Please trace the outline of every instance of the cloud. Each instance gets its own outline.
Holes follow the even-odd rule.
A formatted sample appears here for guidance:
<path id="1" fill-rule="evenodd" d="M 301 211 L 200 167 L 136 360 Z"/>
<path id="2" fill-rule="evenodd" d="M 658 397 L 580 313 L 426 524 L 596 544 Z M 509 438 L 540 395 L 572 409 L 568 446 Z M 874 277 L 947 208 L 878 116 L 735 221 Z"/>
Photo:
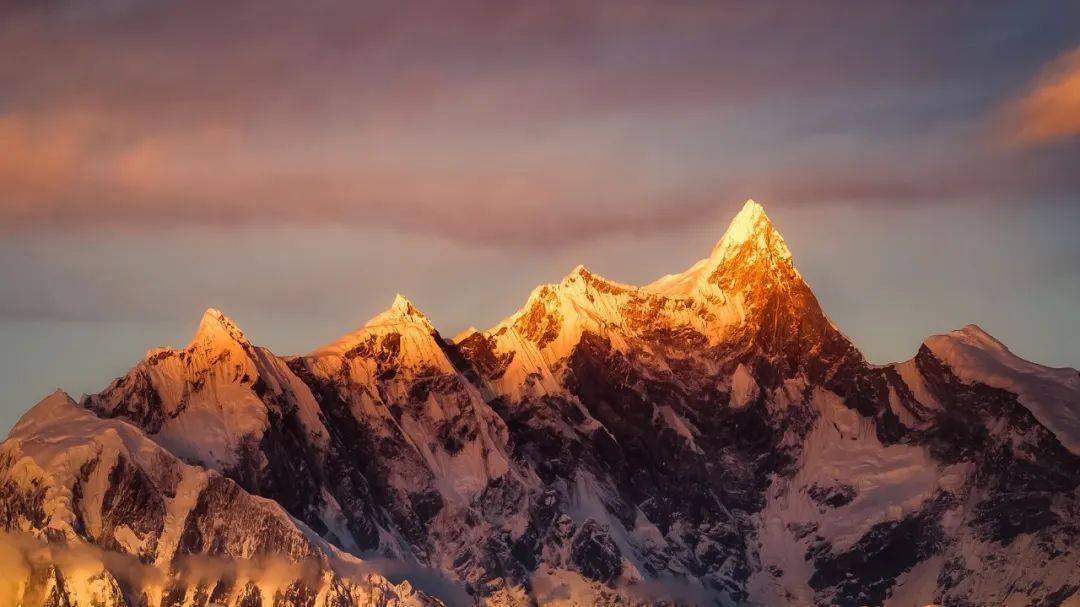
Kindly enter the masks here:
<path id="1" fill-rule="evenodd" d="M 1074 173 L 1051 162 L 1020 171 L 1015 163 L 986 161 L 968 128 L 987 80 L 998 89 L 1060 44 L 1052 33 L 1023 37 L 1013 46 L 999 44 L 994 27 L 972 27 L 970 17 L 987 24 L 1033 20 L 1030 32 L 1057 16 L 963 3 L 932 11 L 912 11 L 901 1 L 827 12 L 797 2 L 758 6 L 743 3 L 569 2 L 554 4 L 421 0 L 405 8 L 383 3 L 321 0 L 303 8 L 284 0 L 182 3 L 123 0 L 94 4 L 60 0 L 0 6 L 0 229 L 115 226 L 322 225 L 368 226 L 500 247 L 547 247 L 609 236 L 670 233 L 712 218 L 710 210 L 752 196 L 783 204 L 847 200 L 887 203 L 898 197 L 1035 196 Z"/>
<path id="2" fill-rule="evenodd" d="M 442 601 L 449 607 L 465 607 L 476 602 L 468 593 L 463 583 L 452 580 L 440 571 L 411 562 L 379 558 L 360 560 L 351 559 L 337 559 L 334 564 L 338 573 L 348 577 L 357 578 L 373 573 L 380 575 L 397 584 L 407 581 L 415 588 Z"/>
<path id="3" fill-rule="evenodd" d="M 81 578 L 92 577 L 104 569 L 109 571 L 118 582 L 130 588 L 153 586 L 162 587 L 167 580 L 170 573 L 143 563 L 133 556 L 102 550 L 88 544 L 47 542 L 25 533 L 0 533 L 0 571 L 4 572 L 0 581 L 0 604 L 7 605 L 21 604 L 26 583 L 44 567 L 55 566 L 70 576 Z"/>
<path id="4" fill-rule="evenodd" d="M 176 584 L 189 587 L 212 587 L 221 580 L 250 580 L 256 582 L 266 596 L 299 581 L 315 589 L 324 582 L 324 563 L 315 559 L 296 562 L 284 557 L 266 555 L 250 559 L 222 558 L 199 554 L 178 555 L 168 566 L 145 564 L 132 555 L 102 549 L 94 545 L 77 542 L 45 541 L 26 533 L 0 533 L 0 605 L 14 605 L 20 603 L 27 581 L 45 567 L 56 566 L 72 581 L 92 578 L 105 570 L 116 579 L 124 592 L 135 595 L 151 589 L 160 590 Z M 329 563 L 337 575 L 345 581 L 360 583 L 369 575 L 381 575 L 396 584 L 406 580 L 422 592 L 438 597 L 451 607 L 473 604 L 462 585 L 449 580 L 439 572 L 414 564 L 385 560 L 360 561 L 354 558 L 338 556 L 330 559 Z"/>
<path id="5" fill-rule="evenodd" d="M 1044 67 L 1030 89 L 1011 108 L 1012 134 L 1016 142 L 1023 144 L 1037 144 L 1061 141 L 1080 135 L 1080 46 L 1062 54 Z"/>
<path id="6" fill-rule="evenodd" d="M 635 600 L 648 604 L 658 604 L 715 605 L 721 604 L 722 594 L 718 591 L 708 589 L 698 584 L 674 577 L 663 577 L 655 579 L 645 580 L 625 587 L 625 591 Z"/>

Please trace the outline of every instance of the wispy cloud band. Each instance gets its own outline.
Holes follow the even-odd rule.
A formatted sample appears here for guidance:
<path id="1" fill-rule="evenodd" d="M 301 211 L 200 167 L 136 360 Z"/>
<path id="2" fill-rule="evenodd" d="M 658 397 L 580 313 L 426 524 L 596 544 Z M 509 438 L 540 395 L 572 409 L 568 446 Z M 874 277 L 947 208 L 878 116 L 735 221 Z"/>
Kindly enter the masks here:
<path id="1" fill-rule="evenodd" d="M 1079 10 L 1057 2 L 1032 3 L 1021 10 L 1006 3 L 964 2 L 922 11 L 899 1 L 830 11 L 795 2 L 755 5 L 738 3 L 568 2 L 555 4 L 423 1 L 402 6 L 322 0 L 302 10 L 289 2 L 145 2 L 136 0 L 91 5 L 79 2 L 10 5 L 0 12 L 0 227 L 338 223 L 388 228 L 497 245 L 551 245 L 616 234 L 655 233 L 691 225 L 732 199 L 754 196 L 779 204 L 843 201 L 882 203 L 981 198 L 1033 199 L 1080 195 L 1071 161 L 1080 161 L 1076 148 L 1058 149 L 1052 157 L 1025 146 L 989 146 L 984 111 L 1011 97 L 1080 30 L 1064 27 Z M 1075 50 L 1057 61 L 1017 105 L 1017 137 L 1026 143 L 1068 139 L 1074 133 L 1080 61 Z M 1004 46 L 994 33 L 1006 25 L 1022 34 Z"/>

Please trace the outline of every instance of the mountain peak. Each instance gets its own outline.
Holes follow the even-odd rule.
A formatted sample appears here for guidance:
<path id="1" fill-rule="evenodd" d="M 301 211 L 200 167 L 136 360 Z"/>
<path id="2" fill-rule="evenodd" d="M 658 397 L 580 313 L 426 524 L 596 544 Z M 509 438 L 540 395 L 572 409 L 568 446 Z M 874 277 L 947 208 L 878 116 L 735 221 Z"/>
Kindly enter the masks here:
<path id="1" fill-rule="evenodd" d="M 937 359 L 946 364 L 954 375 L 965 383 L 980 383 L 1016 394 L 1021 404 L 1029 410 L 1042 425 L 1055 435 L 1064 447 L 1073 453 L 1080 455 L 1080 376 L 1076 369 L 1046 367 L 1020 358 L 1001 342 L 977 325 L 969 324 L 962 328 L 927 338 L 923 343 Z"/>
<path id="2" fill-rule="evenodd" d="M 763 206 L 757 203 L 753 198 L 747 199 L 739 213 L 733 218 L 737 221 L 741 218 L 750 218 L 765 217 L 765 212 Z"/>
<path id="3" fill-rule="evenodd" d="M 425 325 L 430 325 L 430 323 L 425 315 L 406 297 L 398 292 L 395 297 L 390 307 L 370 320 L 365 326 L 370 327 L 382 325 L 399 324 L 403 322 L 418 322 Z"/>
<path id="4" fill-rule="evenodd" d="M 338 355 L 349 350 L 358 344 L 375 336 L 390 333 L 399 333 L 405 330 L 419 329 L 423 333 L 434 333 L 435 329 L 428 319 L 406 296 L 397 293 L 390 307 L 370 319 L 360 328 L 312 352 L 311 356 L 318 356 L 330 354 Z"/>
<path id="5" fill-rule="evenodd" d="M 54 423 L 56 419 L 62 415 L 65 410 L 77 408 L 77 406 L 73 399 L 62 389 L 57 389 L 44 398 L 25 413 L 21 417 L 11 430 L 9 436 L 30 432 L 32 429 L 44 427 Z"/>
<path id="6" fill-rule="evenodd" d="M 582 264 L 578 264 L 564 277 L 563 282 L 570 280 L 578 276 L 588 276 L 592 273 Z"/>
<path id="7" fill-rule="evenodd" d="M 390 309 L 403 315 L 421 314 L 418 310 L 408 298 L 397 292 Z"/>
<path id="8" fill-rule="evenodd" d="M 726 234 L 733 238 L 744 237 L 749 237 L 760 228 L 764 226 L 771 226 L 771 222 L 764 210 L 763 206 L 752 199 L 748 199 L 740 210 L 732 220 Z"/>
<path id="9" fill-rule="evenodd" d="M 450 341 L 456 344 L 461 342 L 475 334 L 480 332 L 475 326 L 471 326 L 466 329 L 460 332 L 453 337 Z"/>
<path id="10" fill-rule="evenodd" d="M 740 211 L 733 219 L 724 234 L 714 247 L 710 256 L 714 258 L 721 257 L 749 242 L 756 244 L 760 248 L 770 250 L 782 258 L 790 258 L 791 254 L 786 245 L 783 238 L 775 228 L 762 206 L 752 199 L 748 199 Z"/>
<path id="11" fill-rule="evenodd" d="M 737 271 L 740 266 L 764 263 L 769 267 L 779 263 L 786 266 L 791 266 L 792 256 L 781 234 L 775 228 L 761 205 L 749 198 L 732 220 L 721 238 L 714 246 L 709 256 L 699 261 L 682 273 L 667 275 L 646 286 L 645 290 L 673 297 L 686 297 L 704 288 L 708 290 L 707 283 L 722 267 L 726 272 Z"/>
<path id="12" fill-rule="evenodd" d="M 583 265 L 578 263 L 567 275 L 565 275 L 558 285 L 560 287 L 568 287 L 579 283 L 584 284 L 595 278 L 599 278 Z"/>
<path id="13" fill-rule="evenodd" d="M 250 343 L 235 322 L 225 315 L 220 310 L 213 308 L 208 308 L 203 315 L 195 335 L 192 340 L 192 344 L 200 343 L 207 344 L 230 343 L 237 343 L 241 345 L 250 345 Z"/>
<path id="14" fill-rule="evenodd" d="M 562 292 L 584 292 L 590 288 L 610 292 L 631 290 L 635 287 L 608 279 L 591 271 L 583 265 L 579 264 L 556 285 L 548 285 Z M 543 288 L 537 291 L 542 292 Z"/>

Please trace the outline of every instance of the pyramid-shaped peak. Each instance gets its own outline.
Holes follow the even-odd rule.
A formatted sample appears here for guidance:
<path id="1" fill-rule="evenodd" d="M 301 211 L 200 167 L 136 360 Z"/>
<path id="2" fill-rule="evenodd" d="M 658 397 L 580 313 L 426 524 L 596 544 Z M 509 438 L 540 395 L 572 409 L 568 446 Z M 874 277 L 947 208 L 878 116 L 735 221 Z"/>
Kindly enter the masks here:
<path id="1" fill-rule="evenodd" d="M 965 344 L 980 350 L 998 352 L 1014 356 L 1005 344 L 987 332 L 977 324 L 969 324 L 959 329 L 950 331 L 945 335 L 934 335 L 923 342 L 930 347 L 932 343 L 939 343 L 946 341 Z"/>
<path id="2" fill-rule="evenodd" d="M 430 325 L 430 323 L 425 315 L 406 297 L 398 292 L 395 297 L 390 307 L 367 322 L 364 327 L 368 327 L 391 324 L 397 324 L 403 322 L 418 322 L 426 325 Z"/>
<path id="3" fill-rule="evenodd" d="M 13 427 L 10 432 L 9 437 L 13 437 L 23 434 L 30 434 L 44 427 L 55 425 L 59 417 L 77 406 L 74 400 L 62 389 L 57 389 L 41 400 L 24 414 Z"/>
<path id="4" fill-rule="evenodd" d="M 564 284 L 572 281 L 580 277 L 587 278 L 593 275 L 583 264 L 578 264 L 562 279 L 561 283 Z"/>
<path id="5" fill-rule="evenodd" d="M 234 321 L 215 308 L 208 308 L 204 313 L 191 344 L 199 343 L 208 344 L 227 343 L 231 342 L 243 345 L 250 345 L 246 337 Z"/>
<path id="6" fill-rule="evenodd" d="M 750 215 L 766 215 L 763 206 L 756 202 L 754 199 L 750 198 L 745 202 L 743 207 L 737 217 L 745 214 Z"/>
<path id="7" fill-rule="evenodd" d="M 412 301 L 402 294 L 398 293 L 395 297 L 391 306 L 386 312 L 396 316 L 407 317 L 421 319 L 426 319 L 425 315 Z"/>
<path id="8" fill-rule="evenodd" d="M 778 257 L 790 259 L 791 254 L 782 236 L 775 228 L 762 206 L 752 199 L 749 199 L 732 221 L 722 237 L 715 245 L 710 255 L 713 258 L 723 257 L 747 243 L 751 243 L 758 248 L 765 250 Z"/>
<path id="9" fill-rule="evenodd" d="M 404 314 L 419 314 L 418 310 L 408 298 L 397 292 L 391 306 L 391 310 Z"/>
<path id="10" fill-rule="evenodd" d="M 782 235 L 775 228 L 761 205 L 749 198 L 735 216 L 727 229 L 708 256 L 681 273 L 667 275 L 644 287 L 644 290 L 672 297 L 688 297 L 703 289 L 710 290 L 709 282 L 721 268 L 726 272 L 741 272 L 746 266 L 767 267 L 778 265 L 792 268 L 792 256 Z"/>
<path id="11" fill-rule="evenodd" d="M 591 271 L 583 265 L 578 264 L 571 272 L 567 274 L 555 288 L 561 292 L 572 291 L 576 292 L 588 288 L 597 288 L 610 291 L 613 290 L 618 291 L 632 289 L 633 287 L 625 284 L 610 280 L 602 276 Z"/>
<path id="12" fill-rule="evenodd" d="M 757 232 L 772 226 L 771 221 L 762 206 L 752 199 L 748 199 L 740 210 L 733 218 L 717 246 L 725 242 L 742 242 L 752 238 Z"/>

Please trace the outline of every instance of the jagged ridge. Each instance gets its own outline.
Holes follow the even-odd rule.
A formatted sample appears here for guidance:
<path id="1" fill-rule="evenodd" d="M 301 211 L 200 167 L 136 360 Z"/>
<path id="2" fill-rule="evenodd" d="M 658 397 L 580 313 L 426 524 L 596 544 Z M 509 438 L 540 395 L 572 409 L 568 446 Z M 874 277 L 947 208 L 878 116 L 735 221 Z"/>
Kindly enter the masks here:
<path id="1" fill-rule="evenodd" d="M 282 358 L 251 344 L 233 322 L 211 309 L 187 349 L 157 349 L 127 375 L 81 404 L 101 417 L 126 419 L 167 452 L 234 480 L 242 490 L 274 500 L 326 541 L 353 553 L 419 561 L 463 582 L 472 594 L 490 604 L 526 604 L 568 594 L 585 603 L 652 602 L 657 588 L 693 604 L 755 600 L 769 604 L 996 603 L 1019 591 L 1031 601 L 1064 599 L 1077 588 L 1077 424 L 1080 396 L 1076 370 L 1051 370 L 1022 361 L 975 328 L 928 340 L 914 360 L 873 367 L 827 318 L 761 205 L 749 200 L 709 255 L 686 271 L 640 288 L 609 281 L 579 266 L 558 283 L 536 288 L 522 309 L 492 328 L 446 340 L 404 296 L 360 329 L 305 356 Z M 1019 561 L 1034 566 L 1006 579 L 993 564 Z M 112 531 L 89 541 L 131 551 Z M 14 493 L 0 501 L 7 508 L 25 498 Z M 19 523 L 41 532 L 40 522 Z"/>

